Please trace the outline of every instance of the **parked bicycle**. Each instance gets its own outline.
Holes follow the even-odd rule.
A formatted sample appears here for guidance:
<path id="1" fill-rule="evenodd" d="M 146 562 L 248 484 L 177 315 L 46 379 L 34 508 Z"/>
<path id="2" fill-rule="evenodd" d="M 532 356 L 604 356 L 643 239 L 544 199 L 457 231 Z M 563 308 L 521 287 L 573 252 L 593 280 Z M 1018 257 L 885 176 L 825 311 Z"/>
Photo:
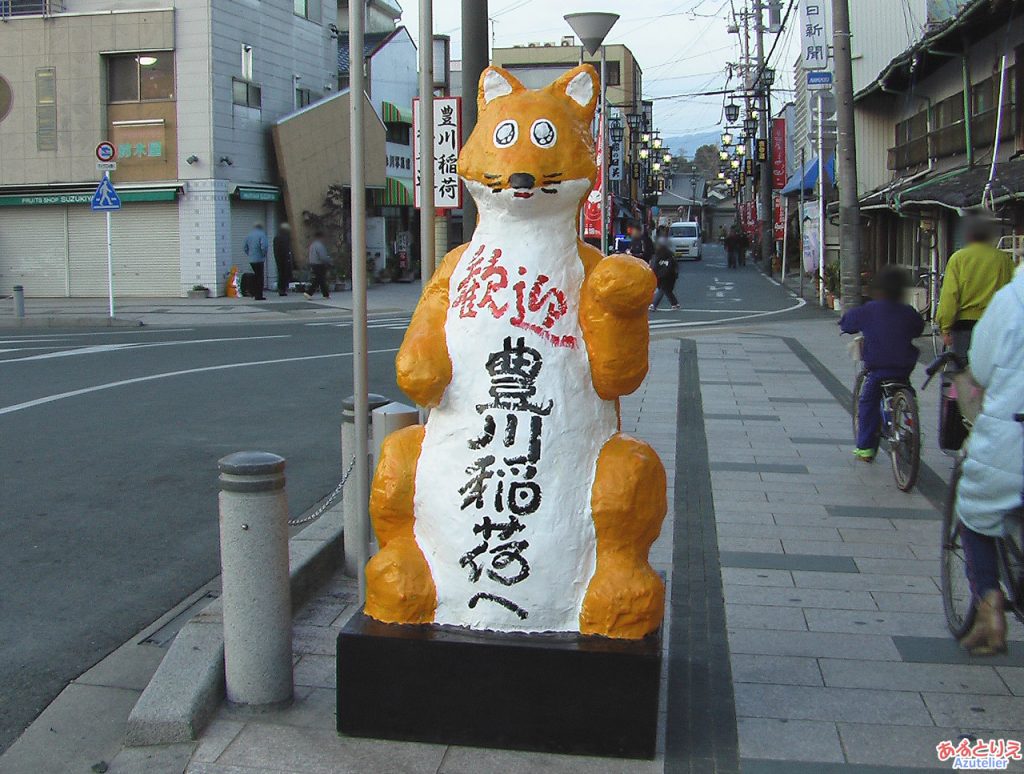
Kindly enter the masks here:
<path id="1" fill-rule="evenodd" d="M 961 450 L 957 456 L 948 487 L 943 514 L 941 538 L 941 589 L 947 625 L 952 635 L 959 640 L 971 629 L 976 614 L 975 602 L 966 573 L 967 564 L 961 538 L 963 526 L 956 513 L 957 490 L 960 481 L 965 453 Z M 995 539 L 998 557 L 999 580 L 1006 600 L 1006 607 L 1024 624 L 1024 493 L 1022 493 L 1021 504 L 1004 515 L 1004 536 Z M 944 352 L 926 368 L 927 379 L 922 386 L 923 390 L 936 374 L 942 373 L 955 383 L 959 377 L 967 377 L 966 362 L 953 352 Z M 980 403 L 976 396 L 970 395 L 969 379 L 963 379 L 963 383 L 956 385 L 960 401 L 960 415 L 968 429 L 976 416 Z M 1016 414 L 1014 418 L 1024 430 L 1024 414 Z"/>
<path id="2" fill-rule="evenodd" d="M 898 488 L 905 492 L 911 491 L 919 475 L 921 440 L 918 403 L 914 389 L 908 382 L 897 380 L 882 381 L 880 405 L 882 420 L 880 432 L 880 448 L 885 447 L 891 458 L 893 474 Z M 853 393 L 853 435 L 857 439 L 859 427 L 858 408 L 862 387 L 868 371 L 862 369 L 857 376 Z"/>

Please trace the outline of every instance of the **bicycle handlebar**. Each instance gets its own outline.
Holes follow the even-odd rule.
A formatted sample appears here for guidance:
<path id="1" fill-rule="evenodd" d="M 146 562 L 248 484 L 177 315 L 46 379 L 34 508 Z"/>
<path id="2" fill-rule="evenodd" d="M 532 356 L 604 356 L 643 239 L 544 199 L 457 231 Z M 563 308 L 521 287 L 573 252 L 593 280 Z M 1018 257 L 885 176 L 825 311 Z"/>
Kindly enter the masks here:
<path id="1" fill-rule="evenodd" d="M 944 369 L 947 365 L 952 364 L 956 371 L 964 371 L 967 367 L 967 361 L 961 356 L 951 350 L 947 350 L 941 354 L 927 366 L 925 370 L 927 378 L 922 385 L 922 390 L 926 388 L 937 373 Z"/>

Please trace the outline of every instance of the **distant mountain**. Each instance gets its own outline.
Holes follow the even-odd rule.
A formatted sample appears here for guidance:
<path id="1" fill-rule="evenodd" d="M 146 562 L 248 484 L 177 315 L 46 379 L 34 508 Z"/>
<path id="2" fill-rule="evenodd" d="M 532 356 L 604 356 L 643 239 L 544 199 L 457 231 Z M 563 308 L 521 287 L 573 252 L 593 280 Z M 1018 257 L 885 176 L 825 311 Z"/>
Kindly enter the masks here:
<path id="1" fill-rule="evenodd" d="M 674 155 L 678 154 L 681 148 L 687 159 L 692 159 L 696 149 L 702 145 L 718 145 L 721 137 L 721 129 L 672 137 L 663 138 L 663 145 Z"/>

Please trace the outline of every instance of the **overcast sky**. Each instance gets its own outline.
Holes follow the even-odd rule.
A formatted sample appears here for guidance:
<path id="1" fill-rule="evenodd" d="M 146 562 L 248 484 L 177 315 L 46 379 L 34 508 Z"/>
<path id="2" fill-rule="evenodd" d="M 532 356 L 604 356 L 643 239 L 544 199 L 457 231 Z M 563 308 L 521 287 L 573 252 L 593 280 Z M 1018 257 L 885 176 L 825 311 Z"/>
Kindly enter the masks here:
<path id="1" fill-rule="evenodd" d="M 489 14 L 492 20 L 493 42 L 500 47 L 533 42 L 556 42 L 571 31 L 561 16 L 567 13 L 583 11 L 607 11 L 621 15 L 605 42 L 625 44 L 633 51 L 643 72 L 644 98 L 655 98 L 655 123 L 665 137 L 713 129 L 721 122 L 722 97 L 708 96 L 658 100 L 659 97 L 725 88 L 727 63 L 739 58 L 738 36 L 727 32 L 733 5 L 739 10 L 750 0 L 646 0 L 629 2 L 602 0 L 489 0 Z M 771 62 L 779 73 L 775 86 L 792 88 L 792 63 L 799 49 L 796 34 L 799 14 L 795 7 Z M 434 33 L 452 36 L 453 58 L 460 58 L 460 0 L 434 0 Z M 399 0 L 404 10 L 403 21 L 415 37 L 418 26 L 418 5 L 416 0 Z M 793 95 L 781 90 L 772 97 L 776 107 Z M 775 35 L 767 35 L 766 50 L 770 49 Z"/>

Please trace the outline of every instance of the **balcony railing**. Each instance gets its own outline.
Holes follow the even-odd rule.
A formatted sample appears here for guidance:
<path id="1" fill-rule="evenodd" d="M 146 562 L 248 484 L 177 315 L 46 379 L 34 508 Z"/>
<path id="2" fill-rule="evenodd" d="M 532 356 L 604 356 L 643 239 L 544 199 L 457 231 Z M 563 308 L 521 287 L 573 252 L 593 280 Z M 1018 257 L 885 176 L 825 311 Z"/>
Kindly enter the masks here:
<path id="1" fill-rule="evenodd" d="M 5 18 L 28 16 L 45 16 L 63 12 L 65 10 L 63 0 L 0 0 L 0 18 Z"/>
<path id="2" fill-rule="evenodd" d="M 926 163 L 929 158 L 941 158 L 966 153 L 966 139 L 965 122 L 962 120 L 930 132 L 923 136 L 888 149 L 888 170 L 899 170 Z M 976 149 L 992 146 L 997 111 L 993 109 L 972 117 L 971 122 L 972 146 Z M 1000 140 L 1013 139 L 1015 134 L 1016 114 L 1014 105 L 1005 105 L 1000 128 Z"/>

